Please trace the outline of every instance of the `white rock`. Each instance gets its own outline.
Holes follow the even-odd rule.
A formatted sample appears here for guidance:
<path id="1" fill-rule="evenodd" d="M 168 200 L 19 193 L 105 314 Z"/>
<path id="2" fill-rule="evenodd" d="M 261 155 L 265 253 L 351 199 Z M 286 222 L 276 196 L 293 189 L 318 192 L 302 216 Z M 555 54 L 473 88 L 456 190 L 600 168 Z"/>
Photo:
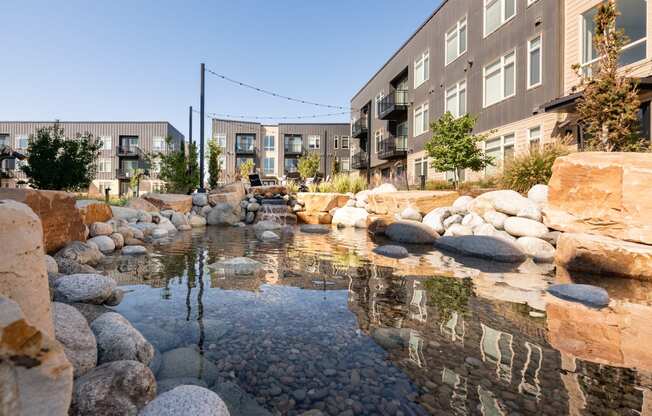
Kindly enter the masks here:
<path id="1" fill-rule="evenodd" d="M 355 200 L 358 202 L 366 204 L 368 201 L 368 197 L 371 192 L 370 190 L 365 190 L 358 192 L 355 196 Z"/>
<path id="2" fill-rule="evenodd" d="M 168 236 L 168 232 L 166 229 L 162 228 L 155 228 L 151 233 L 151 237 L 154 239 L 158 239 L 167 237 Z"/>
<path id="3" fill-rule="evenodd" d="M 517 213 L 517 217 L 527 218 L 540 222 L 542 221 L 542 215 L 541 210 L 539 207 L 535 206 L 530 206 L 532 207 L 528 207 L 521 210 Z"/>
<path id="4" fill-rule="evenodd" d="M 438 234 L 444 234 L 445 228 L 443 224 L 444 220 L 451 216 L 451 209 L 448 207 L 440 207 L 432 210 L 424 217 L 422 222 L 427 225 L 434 229 Z"/>
<path id="5" fill-rule="evenodd" d="M 486 211 L 493 210 L 509 215 L 517 215 L 518 212 L 525 208 L 536 206 L 534 202 L 524 197 L 517 192 L 510 190 L 499 190 L 485 193 L 477 197 L 468 206 L 469 210 L 483 216 Z"/>
<path id="6" fill-rule="evenodd" d="M 451 225 L 446 231 L 445 235 L 448 236 L 453 236 L 455 237 L 460 236 L 464 236 L 473 235 L 473 231 L 471 227 L 460 224 L 451 224 Z"/>
<path id="7" fill-rule="evenodd" d="M 341 207 L 343 208 L 336 209 L 332 219 L 332 224 L 337 225 L 341 224 L 345 226 L 354 227 L 358 221 L 363 221 L 366 223 L 367 218 L 369 214 L 365 209 L 360 208 L 346 207 Z"/>
<path id="8" fill-rule="evenodd" d="M 464 217 L 461 223 L 464 226 L 470 227 L 471 229 L 475 227 L 484 223 L 484 220 L 478 214 L 474 213 L 470 213 L 465 216 Z"/>
<path id="9" fill-rule="evenodd" d="M 277 234 L 272 231 L 265 231 L 260 234 L 260 240 L 265 241 L 275 241 L 280 239 L 280 238 Z"/>
<path id="10" fill-rule="evenodd" d="M 50 274 L 55 274 L 59 272 L 59 268 L 57 263 L 55 259 L 49 255 L 45 255 L 45 260 L 47 273 Z"/>
<path id="11" fill-rule="evenodd" d="M 142 255 L 147 254 L 147 250 L 144 246 L 138 245 L 129 245 L 131 246 L 126 246 L 122 248 L 121 253 L 123 255 Z"/>
<path id="12" fill-rule="evenodd" d="M 548 227 L 541 223 L 530 219 L 517 217 L 511 217 L 505 220 L 504 227 L 505 231 L 511 235 L 517 237 L 522 237 L 524 236 L 541 238 L 549 232 Z"/>
<path id="13" fill-rule="evenodd" d="M 370 192 L 375 193 L 384 193 L 397 192 L 397 188 L 393 185 L 389 183 L 384 183 L 379 186 L 375 188 Z"/>
<path id="14" fill-rule="evenodd" d="M 461 224 L 463 218 L 460 214 L 455 214 L 450 216 L 443 221 L 443 225 L 445 229 L 448 229 L 451 225 L 456 224 Z"/>
<path id="15" fill-rule="evenodd" d="M 113 252 L 115 249 L 115 244 L 113 240 L 108 236 L 104 235 L 100 235 L 92 238 L 87 241 L 91 242 L 97 245 L 98 249 L 105 254 Z"/>
<path id="16" fill-rule="evenodd" d="M 468 212 L 469 205 L 473 200 L 474 198 L 470 196 L 459 196 L 454 202 L 452 206 L 452 212 L 459 214 L 465 213 Z"/>
<path id="17" fill-rule="evenodd" d="M 356 200 L 354 199 L 349 199 L 346 204 L 347 207 L 355 207 L 356 205 Z"/>
<path id="18" fill-rule="evenodd" d="M 407 207 L 401 212 L 400 217 L 402 220 L 421 221 L 422 219 L 421 213 L 412 207 Z"/>
<path id="19" fill-rule="evenodd" d="M 473 234 L 475 235 L 486 236 L 494 236 L 498 233 L 497 232 L 496 228 L 492 225 L 488 223 L 483 223 L 473 228 Z"/>
<path id="20" fill-rule="evenodd" d="M 230 416 L 227 406 L 217 394 L 201 386 L 181 385 L 160 395 L 146 406 L 139 414 L 139 416 L 176 416 L 180 415 L 189 416 Z"/>
<path id="21" fill-rule="evenodd" d="M 490 224 L 498 230 L 502 230 L 504 227 L 504 222 L 509 217 L 505 214 L 495 211 L 491 210 L 484 213 L 483 218 L 488 224 Z"/>
<path id="22" fill-rule="evenodd" d="M 356 200 L 355 203 L 355 207 L 360 208 L 367 209 L 367 202 L 365 201 L 360 200 Z"/>
<path id="23" fill-rule="evenodd" d="M 548 185 L 541 184 L 537 184 L 532 187 L 528 192 L 528 198 L 537 204 L 540 205 L 546 204 L 548 200 L 548 195 L 549 189 Z"/>
<path id="24" fill-rule="evenodd" d="M 533 258 L 534 262 L 549 263 L 553 262 L 555 254 L 555 248 L 548 242 L 536 237 L 521 237 L 516 240 L 516 242 L 527 255 Z"/>
<path id="25" fill-rule="evenodd" d="M 101 236 L 103 235 L 107 236 L 113 233 L 113 227 L 109 224 L 101 222 L 95 222 L 90 225 L 89 229 L 89 233 L 91 237 Z"/>

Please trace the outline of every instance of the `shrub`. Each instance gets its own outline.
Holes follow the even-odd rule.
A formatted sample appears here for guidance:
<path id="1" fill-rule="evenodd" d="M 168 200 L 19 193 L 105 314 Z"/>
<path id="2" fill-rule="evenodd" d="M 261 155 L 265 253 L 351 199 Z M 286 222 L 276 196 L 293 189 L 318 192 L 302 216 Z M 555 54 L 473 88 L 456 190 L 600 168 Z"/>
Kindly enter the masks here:
<path id="1" fill-rule="evenodd" d="M 318 186 L 318 192 L 326 193 L 333 192 L 334 192 L 334 187 L 332 182 L 328 182 L 325 181 L 321 182 L 320 182 Z"/>
<path id="2" fill-rule="evenodd" d="M 312 183 L 308 185 L 308 191 L 312 193 L 316 193 L 319 192 L 319 184 L 317 183 Z"/>
<path id="3" fill-rule="evenodd" d="M 352 193 L 357 193 L 367 188 L 366 180 L 363 177 L 357 176 L 356 177 L 341 173 L 342 174 L 337 174 L 329 181 L 323 181 L 318 186 L 314 187 L 309 186 L 309 190 L 312 192 L 319 192 L 326 193 L 330 192 L 343 193 L 351 192 Z"/>
<path id="4" fill-rule="evenodd" d="M 285 185 L 288 191 L 288 193 L 292 194 L 296 194 L 299 190 L 299 186 L 295 181 L 289 180 Z"/>
<path id="5" fill-rule="evenodd" d="M 321 156 L 317 153 L 307 153 L 300 157 L 298 161 L 297 168 L 300 175 L 303 180 L 314 177 L 317 173 L 319 169 Z"/>
<path id="6" fill-rule="evenodd" d="M 561 143 L 556 143 L 542 148 L 532 149 L 529 153 L 518 156 L 512 161 L 506 165 L 500 183 L 501 187 L 523 193 L 527 192 L 531 187 L 537 184 L 547 184 L 552 174 L 552 167 L 557 157 L 568 155 L 570 151 L 568 147 Z"/>

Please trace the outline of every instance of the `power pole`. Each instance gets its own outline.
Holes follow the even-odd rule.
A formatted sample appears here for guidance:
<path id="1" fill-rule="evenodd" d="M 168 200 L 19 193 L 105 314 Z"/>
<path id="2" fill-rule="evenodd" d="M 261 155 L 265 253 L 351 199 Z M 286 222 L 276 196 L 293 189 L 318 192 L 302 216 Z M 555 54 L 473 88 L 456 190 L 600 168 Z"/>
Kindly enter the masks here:
<path id="1" fill-rule="evenodd" d="M 189 109 L 189 134 L 188 138 L 189 146 L 189 152 L 193 151 L 192 150 L 192 124 L 193 120 L 192 115 L 192 106 L 190 106 Z M 193 165 L 189 164 L 189 174 L 192 175 L 192 166 Z"/>
<path id="2" fill-rule="evenodd" d="M 324 180 L 326 180 L 328 169 L 328 132 L 325 128 L 324 133 L 324 139 L 325 137 L 324 144 Z"/>
<path id="3" fill-rule="evenodd" d="M 372 123 L 371 117 L 372 119 L 371 111 L 373 106 L 370 102 L 369 106 L 369 110 L 367 113 L 367 172 L 367 181 L 368 187 L 371 187 L 371 157 L 372 135 Z"/>
<path id="4" fill-rule="evenodd" d="M 205 64 L 201 62 L 200 71 L 200 138 L 200 146 L 199 150 L 200 158 L 199 164 L 200 174 L 200 182 L 198 192 L 201 193 L 205 193 L 206 191 L 204 185 L 204 124 L 205 110 L 204 106 L 205 90 Z"/>

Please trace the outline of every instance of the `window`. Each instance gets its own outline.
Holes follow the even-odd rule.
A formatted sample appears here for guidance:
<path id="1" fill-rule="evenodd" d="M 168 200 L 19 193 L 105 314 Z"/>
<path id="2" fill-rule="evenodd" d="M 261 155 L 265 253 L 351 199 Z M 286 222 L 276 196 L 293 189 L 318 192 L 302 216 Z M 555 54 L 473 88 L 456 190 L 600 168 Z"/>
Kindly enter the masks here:
<path id="1" fill-rule="evenodd" d="M 456 84 L 450 87 L 446 90 L 445 107 L 445 111 L 449 111 L 454 117 L 459 117 L 466 114 L 466 81 L 461 81 Z"/>
<path id="2" fill-rule="evenodd" d="M 255 135 L 251 134 L 236 134 L 236 152 L 245 152 L 249 153 L 254 151 L 254 147 Z"/>
<path id="3" fill-rule="evenodd" d="M 308 148 L 311 150 L 315 150 L 320 148 L 320 143 L 321 137 L 318 135 L 309 135 L 308 138 Z"/>
<path id="4" fill-rule="evenodd" d="M 217 145 L 222 148 L 225 149 L 226 147 L 226 135 L 224 134 L 217 134 L 216 137 Z"/>
<path id="5" fill-rule="evenodd" d="M 334 149 L 338 149 L 339 141 L 339 136 L 334 136 Z"/>
<path id="6" fill-rule="evenodd" d="M 492 33 L 516 15 L 516 0 L 484 0 L 484 35 L 485 37 Z"/>
<path id="7" fill-rule="evenodd" d="M 165 151 L 166 145 L 165 138 L 158 136 L 157 136 L 153 138 L 153 150 L 156 151 L 160 152 Z"/>
<path id="8" fill-rule="evenodd" d="M 414 61 L 414 88 L 417 88 L 429 79 L 429 51 L 425 51 Z"/>
<path id="9" fill-rule="evenodd" d="M 628 41 L 628 43 L 622 47 L 620 58 L 619 65 L 624 66 L 642 60 L 646 58 L 646 40 L 647 26 L 646 22 L 647 10 L 647 0 L 617 0 L 617 7 L 619 14 L 616 19 L 616 28 L 624 31 Z M 595 29 L 595 24 L 594 19 L 597 12 L 597 6 L 582 14 L 582 55 L 581 64 L 583 72 L 587 75 L 591 75 L 591 66 L 599 60 L 599 56 L 593 45 L 593 40 Z"/>
<path id="10" fill-rule="evenodd" d="M 284 140 L 285 143 L 284 148 L 285 153 L 298 153 L 296 154 L 302 153 L 302 135 L 285 135 Z"/>
<path id="11" fill-rule="evenodd" d="M 429 130 L 429 103 L 425 103 L 415 108 L 414 113 L 414 136 L 421 135 Z"/>
<path id="12" fill-rule="evenodd" d="M 536 2 L 537 1 L 539 0 L 527 0 L 527 4 L 528 6 Z"/>
<path id="13" fill-rule="evenodd" d="M 349 137 L 347 136 L 342 136 L 341 139 L 341 149 L 349 149 Z"/>
<path id="14" fill-rule="evenodd" d="M 533 88 L 542 85 L 542 36 L 538 34 L 538 36 L 528 41 L 528 58 L 527 62 L 528 66 L 528 88 Z"/>
<path id="15" fill-rule="evenodd" d="M 415 159 L 414 165 L 415 169 L 415 178 L 419 178 L 423 176 L 427 177 L 428 171 L 428 167 L 427 158 L 421 158 L 419 159 Z"/>
<path id="16" fill-rule="evenodd" d="M 530 148 L 531 149 L 539 148 L 541 144 L 541 128 L 542 127 L 539 126 L 528 129 L 528 137 Z"/>
<path id="17" fill-rule="evenodd" d="M 265 174 L 272 174 L 274 173 L 275 165 L 275 158 L 271 157 L 266 157 L 268 158 L 264 158 L 263 165 L 263 170 Z"/>
<path id="18" fill-rule="evenodd" d="M 467 47 L 467 22 L 466 17 L 457 22 L 456 26 L 454 27 L 446 33 L 445 47 L 446 65 L 453 61 L 465 52 Z"/>
<path id="19" fill-rule="evenodd" d="M 9 135 L 7 134 L 0 134 L 0 147 L 6 146 L 10 145 L 9 140 Z"/>
<path id="20" fill-rule="evenodd" d="M 29 137 L 26 135 L 17 135 L 16 138 L 16 148 L 19 149 L 27 149 L 29 145 Z"/>
<path id="21" fill-rule="evenodd" d="M 484 107 L 487 107 L 498 102 L 515 95 L 515 52 L 510 52 L 488 65 L 484 67 Z"/>
<path id="22" fill-rule="evenodd" d="M 111 172 L 111 168 L 112 162 L 111 164 L 111 159 L 107 158 L 102 158 L 98 159 L 98 170 L 97 168 L 98 173 L 107 173 Z"/>
<path id="23" fill-rule="evenodd" d="M 298 160 L 299 159 L 293 158 L 288 158 L 284 160 L 284 163 L 285 173 L 293 173 L 297 172 Z"/>
<path id="24" fill-rule="evenodd" d="M 274 151 L 275 149 L 275 136 L 273 135 L 266 135 L 264 138 L 264 150 L 269 151 Z"/>
<path id="25" fill-rule="evenodd" d="M 341 157 L 340 159 L 339 157 L 340 171 L 345 172 L 351 171 L 350 170 L 350 158 L 348 157 Z"/>
<path id="26" fill-rule="evenodd" d="M 375 150 L 377 154 L 380 150 L 381 144 L 383 137 L 383 131 L 381 130 L 377 130 L 374 135 L 375 149 Z"/>
<path id="27" fill-rule="evenodd" d="M 378 120 L 379 116 L 381 108 L 382 101 L 384 97 L 384 91 L 383 93 L 382 91 L 378 93 L 374 100 L 375 106 L 375 115 Z"/>
<path id="28" fill-rule="evenodd" d="M 502 136 L 486 140 L 485 143 L 485 154 L 494 158 L 493 162 L 493 166 L 486 166 L 485 173 L 489 176 L 493 176 L 502 170 L 505 161 L 513 160 L 514 156 L 514 148 L 515 134 L 511 133 Z"/>
<path id="29" fill-rule="evenodd" d="M 240 170 L 239 169 L 241 165 L 248 161 L 251 161 L 255 163 L 254 160 L 254 159 L 246 157 L 237 157 L 236 160 L 236 170 Z M 254 165 L 255 167 L 255 164 Z M 255 168 L 254 169 L 255 171 Z"/>
<path id="30" fill-rule="evenodd" d="M 102 146 L 101 150 L 105 150 L 109 151 L 112 150 L 112 137 L 110 136 L 101 136 L 100 139 L 99 139 L 102 144 Z"/>

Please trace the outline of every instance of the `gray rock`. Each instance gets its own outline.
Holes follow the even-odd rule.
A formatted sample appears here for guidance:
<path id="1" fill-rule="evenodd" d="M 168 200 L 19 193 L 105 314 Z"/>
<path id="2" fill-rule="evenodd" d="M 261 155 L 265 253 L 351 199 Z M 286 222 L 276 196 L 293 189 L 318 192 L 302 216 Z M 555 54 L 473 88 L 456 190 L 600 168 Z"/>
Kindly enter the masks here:
<path id="1" fill-rule="evenodd" d="M 460 214 L 455 214 L 448 217 L 443 221 L 443 225 L 445 229 L 448 229 L 451 225 L 456 224 L 461 224 L 463 218 Z"/>
<path id="2" fill-rule="evenodd" d="M 158 228 L 158 225 L 153 223 L 136 223 L 138 224 L 133 224 L 129 227 L 133 229 L 133 230 L 138 230 L 142 236 L 140 239 L 141 239 L 147 236 L 151 236 L 154 230 Z M 134 238 L 139 238 L 138 236 L 138 232 L 134 231 Z M 166 229 L 162 228 L 160 229 L 164 230 Z"/>
<path id="3" fill-rule="evenodd" d="M 70 305 L 74 307 L 83 315 L 89 325 L 98 317 L 105 313 L 113 311 L 111 309 L 103 305 L 99 305 L 86 303 L 71 303 Z"/>
<path id="4" fill-rule="evenodd" d="M 265 231 L 276 231 L 281 229 L 282 228 L 281 224 L 280 224 L 276 222 L 267 220 L 263 220 L 256 223 L 253 227 L 254 231 L 257 233 L 261 233 Z"/>
<path id="5" fill-rule="evenodd" d="M 119 305 L 122 301 L 124 297 L 124 292 L 121 288 L 118 288 L 114 289 L 110 296 L 105 300 L 104 304 L 108 306 L 115 306 Z"/>
<path id="6" fill-rule="evenodd" d="M 152 372 L 156 377 L 162 363 L 162 356 L 160 352 L 156 349 L 155 350 L 154 355 L 148 367 Z"/>
<path id="7" fill-rule="evenodd" d="M 160 212 L 161 216 L 162 216 L 170 220 L 175 212 L 176 211 L 169 209 L 165 209 L 167 210 L 161 210 Z"/>
<path id="8" fill-rule="evenodd" d="M 208 214 L 207 217 L 207 224 L 212 225 L 234 225 L 240 221 L 239 217 L 234 213 L 233 208 L 229 204 L 225 203 L 221 203 L 214 206 Z"/>
<path id="9" fill-rule="evenodd" d="M 203 207 L 207 205 L 208 205 L 208 195 L 205 193 L 194 193 L 192 196 L 192 203 L 194 206 Z"/>
<path id="10" fill-rule="evenodd" d="M 164 238 L 168 236 L 168 232 L 166 229 L 158 227 L 151 231 L 151 236 L 153 239 L 157 239 Z"/>
<path id="11" fill-rule="evenodd" d="M 137 219 L 138 215 L 138 210 L 130 208 L 125 207 L 111 206 L 112 213 L 114 219 L 123 219 L 128 221 L 132 219 Z"/>
<path id="12" fill-rule="evenodd" d="M 244 257 L 238 257 L 220 261 L 209 265 L 209 268 L 225 274 L 246 275 L 251 275 L 260 272 L 263 268 L 263 264 L 258 261 Z"/>
<path id="13" fill-rule="evenodd" d="M 192 228 L 201 228 L 206 226 L 206 220 L 203 216 L 195 214 L 191 215 L 188 222 Z"/>
<path id="14" fill-rule="evenodd" d="M 102 253 L 106 254 L 111 253 L 116 249 L 114 241 L 108 236 L 104 235 L 100 235 L 86 240 L 90 243 L 94 243 Z"/>
<path id="15" fill-rule="evenodd" d="M 321 234 L 328 234 L 330 231 L 330 227 L 327 226 L 322 224 L 304 224 L 300 226 L 300 231 L 304 233 Z"/>
<path id="16" fill-rule="evenodd" d="M 427 225 L 434 229 L 438 234 L 444 234 L 445 228 L 443 224 L 445 219 L 446 219 L 452 215 L 451 208 L 447 207 L 439 207 L 431 211 L 424 217 L 422 222 Z"/>
<path id="17" fill-rule="evenodd" d="M 548 233 L 548 229 L 544 224 L 527 218 L 513 217 L 505 219 L 504 228 L 510 235 L 517 237 L 522 237 L 524 236 L 541 238 Z"/>
<path id="18" fill-rule="evenodd" d="M 398 242 L 412 244 L 429 244 L 434 242 L 440 235 L 433 229 L 425 224 L 409 221 L 399 221 L 391 224 L 385 229 L 385 235 L 393 241 Z"/>
<path id="19" fill-rule="evenodd" d="M 93 266 L 100 262 L 105 256 L 98 250 L 96 246 L 86 243 L 78 241 L 73 241 L 57 252 L 54 257 L 58 262 L 58 259 L 65 259 L 73 261 L 80 264 L 87 264 Z"/>
<path id="20" fill-rule="evenodd" d="M 409 344 L 410 334 L 410 330 L 406 328 L 378 328 L 373 330 L 372 335 L 373 340 L 382 347 L 388 350 L 399 349 Z"/>
<path id="21" fill-rule="evenodd" d="M 168 351 L 162 354 L 162 362 L 158 374 L 159 379 L 187 377 L 201 379 L 210 385 L 216 381 L 218 376 L 218 369 L 214 364 L 203 356 L 194 347 L 183 347 Z"/>
<path id="22" fill-rule="evenodd" d="M 116 287 L 116 282 L 111 278 L 106 276 L 95 274 L 74 274 L 72 275 L 62 276 L 55 281 L 53 287 L 55 300 L 60 302 L 69 303 L 79 302 L 95 304 L 102 304 L 110 297 Z"/>
<path id="23" fill-rule="evenodd" d="M 547 290 L 549 293 L 558 298 L 569 301 L 579 303 L 592 308 L 602 308 L 608 306 L 609 302 L 609 296 L 606 290 L 596 286 L 584 284 L 560 284 L 551 286 Z"/>
<path id="24" fill-rule="evenodd" d="M 254 212 L 247 212 L 245 215 L 245 223 L 247 224 L 251 224 L 255 221 L 256 215 L 256 213 Z"/>
<path id="25" fill-rule="evenodd" d="M 457 252 L 464 255 L 492 260 L 500 262 L 513 263 L 519 263 L 524 261 L 527 257 L 523 251 L 516 244 L 497 237 L 485 236 L 461 236 L 459 237 L 441 237 L 435 241 L 435 247 L 441 249 Z"/>
<path id="26" fill-rule="evenodd" d="M 112 312 L 108 312 L 95 319 L 91 324 L 91 328 L 96 337 L 98 349 L 98 363 L 102 364 L 107 362 L 127 359 L 141 362 L 147 366 L 152 359 L 154 354 L 154 348 L 142 335 L 139 331 L 132 326 L 122 315 Z"/>
<path id="27" fill-rule="evenodd" d="M 159 396 L 145 407 L 139 414 L 139 416 L 177 416 L 181 415 L 188 416 L 230 416 L 227 406 L 217 394 L 205 388 L 197 386 L 182 385 L 164 393 Z"/>
<path id="28" fill-rule="evenodd" d="M 483 218 L 487 223 L 492 225 L 495 229 L 499 230 L 503 230 L 505 221 L 508 217 L 507 215 L 493 210 L 489 210 L 484 213 Z"/>
<path id="29" fill-rule="evenodd" d="M 124 238 L 122 234 L 116 232 L 110 235 L 110 238 L 113 240 L 114 244 L 116 250 L 121 249 L 124 245 Z"/>
<path id="30" fill-rule="evenodd" d="M 123 255 L 143 255 L 147 254 L 147 250 L 144 246 L 138 245 L 130 245 L 122 248 L 121 253 Z"/>
<path id="31" fill-rule="evenodd" d="M 52 314 L 56 339 L 63 345 L 66 356 L 73 366 L 74 370 L 74 378 L 79 377 L 96 366 L 97 362 L 97 349 L 95 336 L 91 330 L 87 321 L 83 315 L 74 307 L 69 305 L 57 302 L 52 302 Z"/>
<path id="32" fill-rule="evenodd" d="M 160 217 L 159 224 L 158 222 L 158 227 L 167 230 L 168 234 L 168 235 L 172 235 L 176 233 L 177 229 L 168 218 L 164 217 Z"/>
<path id="33" fill-rule="evenodd" d="M 373 252 L 381 255 L 392 258 L 401 259 L 409 256 L 407 249 L 401 246 L 393 245 L 384 245 L 374 248 Z"/>
<path id="34" fill-rule="evenodd" d="M 171 220 L 172 224 L 180 231 L 182 227 L 188 229 L 190 228 L 190 225 L 186 216 L 180 213 L 176 212 L 172 215 Z"/>
<path id="35" fill-rule="evenodd" d="M 101 222 L 93 222 L 89 227 L 89 234 L 91 237 L 102 236 L 108 236 L 114 232 L 113 227 L 109 224 Z"/>
<path id="36" fill-rule="evenodd" d="M 190 385 L 203 387 L 208 389 L 208 386 L 206 382 L 200 379 L 188 377 L 182 377 L 178 378 L 171 378 L 159 380 L 157 382 L 157 394 L 159 395 L 171 390 L 179 386 L 184 385 Z"/>
<path id="37" fill-rule="evenodd" d="M 472 202 L 474 198 L 470 196 L 460 196 L 453 203 L 451 211 L 456 214 L 463 214 L 468 212 L 469 204 Z"/>
<path id="38" fill-rule="evenodd" d="M 548 202 L 548 197 L 549 189 L 548 185 L 538 184 L 532 187 L 528 192 L 527 197 L 538 205 L 540 206 Z"/>
<path id="39" fill-rule="evenodd" d="M 542 239 L 534 237 L 519 237 L 516 242 L 527 255 L 533 258 L 534 262 L 547 263 L 551 263 L 554 261 L 555 249 L 550 243 Z"/>
<path id="40" fill-rule="evenodd" d="M 261 207 L 261 205 L 260 204 L 256 202 L 252 202 L 247 205 L 247 211 L 253 212 L 257 212 Z"/>
<path id="41" fill-rule="evenodd" d="M 69 414 L 75 416 L 85 416 L 90 415 L 97 416 L 136 415 L 149 402 L 156 397 L 156 382 L 151 371 L 140 362 L 123 360 L 104 364 L 97 367 L 75 380 L 72 398 L 72 402 Z"/>
<path id="42" fill-rule="evenodd" d="M 422 217 L 420 213 L 415 209 L 411 207 L 407 207 L 401 212 L 400 217 L 401 219 L 406 220 L 417 221 L 421 221 Z"/>
<path id="43" fill-rule="evenodd" d="M 259 235 L 259 239 L 262 241 L 273 241 L 280 240 L 280 238 L 277 234 L 272 231 L 264 231 Z"/>
<path id="44" fill-rule="evenodd" d="M 137 221 L 143 223 L 150 223 L 154 222 L 154 216 L 151 214 L 143 210 L 139 210 L 138 213 L 137 217 Z"/>
<path id="45" fill-rule="evenodd" d="M 562 233 L 558 231 L 550 231 L 540 238 L 555 246 L 556 246 L 559 239 Z"/>
<path id="46" fill-rule="evenodd" d="M 45 260 L 47 273 L 50 274 L 55 274 L 59 273 L 59 267 L 55 259 L 49 255 L 45 255 Z"/>

